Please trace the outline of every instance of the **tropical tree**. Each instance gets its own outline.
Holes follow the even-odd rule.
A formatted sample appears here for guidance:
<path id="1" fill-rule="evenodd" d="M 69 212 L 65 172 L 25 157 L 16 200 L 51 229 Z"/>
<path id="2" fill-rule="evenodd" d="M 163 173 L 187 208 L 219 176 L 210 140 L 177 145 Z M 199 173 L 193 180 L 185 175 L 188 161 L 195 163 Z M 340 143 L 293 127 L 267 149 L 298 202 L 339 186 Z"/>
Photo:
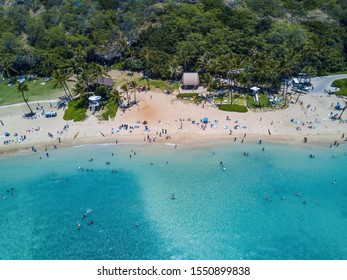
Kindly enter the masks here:
<path id="1" fill-rule="evenodd" d="M 124 94 L 125 93 L 126 95 L 127 102 L 127 106 L 128 108 L 130 104 L 129 97 L 129 88 L 127 82 L 125 85 L 124 83 L 121 87 L 121 88 Z"/>
<path id="2" fill-rule="evenodd" d="M 1 69 L 0 67 L 0 69 L 2 77 L 7 78 L 9 78 L 10 77 L 12 72 L 16 72 L 17 71 L 13 68 L 11 63 L 6 59 L 2 59 L 1 63 L 0 64 Z"/>
<path id="3" fill-rule="evenodd" d="M 18 54 L 19 58 L 19 64 L 22 69 L 27 71 L 33 68 L 35 64 L 34 50 L 32 48 L 28 47 L 23 47 Z"/>
<path id="4" fill-rule="evenodd" d="M 23 83 L 19 83 L 17 87 L 17 91 L 21 93 L 24 101 L 28 107 L 30 111 L 30 114 L 33 115 L 34 115 L 34 113 L 28 103 L 28 99 L 25 96 L 25 92 L 27 92 L 29 90 L 27 84 Z"/>
<path id="5" fill-rule="evenodd" d="M 108 75 L 108 70 L 107 68 L 100 65 L 96 63 L 91 63 L 90 65 L 91 77 L 95 80 L 99 80 L 99 86 L 101 85 L 101 81 L 104 76 L 110 77 L 109 73 Z"/>
<path id="6" fill-rule="evenodd" d="M 72 99 L 72 95 L 66 82 L 68 81 L 69 75 L 61 69 L 56 69 L 52 74 L 53 80 L 54 78 L 53 84 L 53 88 L 57 88 L 58 86 L 62 87 L 68 100 L 70 100 Z"/>
<path id="7" fill-rule="evenodd" d="M 42 69 L 42 73 L 46 76 L 49 76 L 51 72 L 52 74 L 53 68 L 53 62 L 49 54 L 47 53 L 43 53 L 41 57 L 41 60 L 40 65 Z"/>
<path id="8" fill-rule="evenodd" d="M 128 86 L 129 90 L 131 90 L 134 95 L 134 99 L 136 105 L 137 102 L 136 97 L 136 91 L 139 91 L 139 87 L 136 81 L 131 81 Z"/>
<path id="9" fill-rule="evenodd" d="M 202 74 L 201 78 L 202 82 L 206 87 L 208 89 L 209 89 L 211 85 L 212 85 L 215 80 L 211 74 L 209 73 L 206 73 Z"/>
<path id="10" fill-rule="evenodd" d="M 81 72 L 77 75 L 77 78 L 79 82 L 83 83 L 88 91 L 91 91 L 90 87 L 92 82 L 94 81 L 93 78 L 94 75 L 93 74 L 89 69 L 85 68 L 83 68 Z"/>
<path id="11" fill-rule="evenodd" d="M 150 48 L 146 47 L 144 47 L 140 52 L 140 57 L 145 61 L 146 67 L 146 76 L 149 76 L 149 66 L 152 55 L 152 50 Z"/>
<path id="12" fill-rule="evenodd" d="M 81 81 L 77 81 L 72 89 L 72 94 L 75 96 L 84 94 L 86 89 L 84 85 Z"/>
<path id="13" fill-rule="evenodd" d="M 345 102 L 345 106 L 344 106 L 340 115 L 339 116 L 340 121 L 341 119 L 343 114 L 347 108 L 347 102 Z"/>

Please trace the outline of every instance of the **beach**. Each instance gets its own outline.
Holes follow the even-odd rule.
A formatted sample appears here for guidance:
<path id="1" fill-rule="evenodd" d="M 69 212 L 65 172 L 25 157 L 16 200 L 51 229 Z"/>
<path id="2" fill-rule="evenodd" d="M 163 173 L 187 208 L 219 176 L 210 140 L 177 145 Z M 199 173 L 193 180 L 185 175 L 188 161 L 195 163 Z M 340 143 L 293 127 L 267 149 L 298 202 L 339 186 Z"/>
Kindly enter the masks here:
<path id="1" fill-rule="evenodd" d="M 272 111 L 250 111 L 244 114 L 219 111 L 215 106 L 209 103 L 198 105 L 177 99 L 176 94 L 165 94 L 156 90 L 138 93 L 138 104 L 124 111 L 119 110 L 114 120 L 100 121 L 91 113 L 84 122 L 63 121 L 63 109 L 50 108 L 50 100 L 31 103 L 34 108 L 38 103 L 47 111 L 57 111 L 57 117 L 25 119 L 21 116 L 28 111 L 24 103 L 0 107 L 1 133 L 7 132 L 11 135 L 0 139 L 13 142 L 0 145 L 0 201 L 2 208 L 0 215 L 1 252 L 0 259 L 68 259 L 171 260 L 212 259 L 216 260 L 331 259 L 347 259 L 346 240 L 340 233 L 347 228 L 345 199 L 346 195 L 344 167 L 347 159 L 345 140 L 346 123 L 330 119 L 331 114 L 340 113 L 333 107 L 342 100 L 333 95 L 301 95 L 297 104 L 293 95 L 287 109 Z M 41 116 L 42 108 L 35 115 Z"/>
<path id="2" fill-rule="evenodd" d="M 0 107 L 0 119 L 4 125 L 0 125 L 1 140 L 0 153 L 9 153 L 21 151 L 30 151 L 33 146 L 40 150 L 58 147 L 102 143 L 171 143 L 175 144 L 212 142 L 217 141 L 256 142 L 262 140 L 302 145 L 306 136 L 308 144 L 331 144 L 336 141 L 343 142 L 342 136 L 347 132 L 345 123 L 330 118 L 331 114 L 341 114 L 333 108 L 338 102 L 342 103 L 341 99 L 333 95 L 324 94 L 318 95 L 302 94 L 296 104 L 296 95 L 291 97 L 288 108 L 277 110 L 261 110 L 244 113 L 225 112 L 217 109 L 215 105 L 209 103 L 197 105 L 191 102 L 176 99 L 177 93 L 167 94 L 155 90 L 137 93 L 138 103 L 124 111 L 119 108 L 116 117 L 107 121 L 101 121 L 89 112 L 87 119 L 82 122 L 67 121 L 63 120 L 64 109 L 51 108 L 49 103 L 57 101 L 44 101 L 34 102 L 30 105 L 35 108 L 38 103 L 46 112 L 52 110 L 57 111 L 57 116 L 52 118 L 45 118 L 42 114 L 42 109 L 36 112 L 36 118 L 26 119 L 22 117 L 28 110 L 24 103 Z M 21 141 L 19 136 L 25 136 L 25 140 Z M 5 132 L 10 133 L 8 137 L 3 136 Z M 204 123 L 204 118 L 208 118 L 208 122 Z M 8 140 L 8 144 L 3 143 Z"/>

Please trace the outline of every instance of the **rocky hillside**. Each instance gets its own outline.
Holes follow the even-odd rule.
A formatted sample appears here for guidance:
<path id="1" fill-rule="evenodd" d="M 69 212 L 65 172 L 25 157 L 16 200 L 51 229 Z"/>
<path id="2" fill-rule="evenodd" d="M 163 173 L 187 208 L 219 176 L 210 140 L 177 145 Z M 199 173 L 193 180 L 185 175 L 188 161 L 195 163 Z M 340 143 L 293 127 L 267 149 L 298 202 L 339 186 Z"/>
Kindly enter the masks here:
<path id="1" fill-rule="evenodd" d="M 209 66 L 215 74 L 219 67 L 202 65 L 204 60 L 216 63 L 218 58 L 231 54 L 240 59 L 250 55 L 266 56 L 279 61 L 288 59 L 296 53 L 300 53 L 300 62 L 297 68 L 309 68 L 314 72 L 319 74 L 343 70 L 346 66 L 346 48 L 347 4 L 342 0 L 177 0 L 130 0 L 126 1 L 98 0 L 0 0 L 0 46 L 1 68 L 3 73 L 6 66 L 12 74 L 31 71 L 44 75 L 48 74 L 56 68 L 65 67 L 80 54 L 86 62 L 94 62 L 111 65 L 116 64 L 121 67 L 151 71 L 153 76 L 170 77 L 170 68 L 180 66 L 187 70 L 199 70 L 204 72 Z"/>

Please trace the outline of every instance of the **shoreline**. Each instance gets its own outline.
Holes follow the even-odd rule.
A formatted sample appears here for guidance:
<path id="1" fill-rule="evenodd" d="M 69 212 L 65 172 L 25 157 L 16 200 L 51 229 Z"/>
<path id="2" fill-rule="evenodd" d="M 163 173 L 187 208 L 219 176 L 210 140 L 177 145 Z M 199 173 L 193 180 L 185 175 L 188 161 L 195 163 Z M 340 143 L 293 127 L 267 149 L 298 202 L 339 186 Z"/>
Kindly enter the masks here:
<path id="1" fill-rule="evenodd" d="M 123 111 L 118 110 L 115 118 L 107 121 L 101 121 L 89 112 L 86 120 L 79 122 L 67 121 L 63 120 L 64 109 L 52 109 L 58 113 L 56 118 L 47 118 L 41 117 L 41 111 L 37 111 L 38 118 L 32 119 L 25 119 L 21 117 L 27 110 L 26 104 L 0 107 L 0 119 L 3 123 L 0 127 L 1 140 L 5 142 L 6 140 L 14 141 L 9 144 L 0 143 L 0 156 L 16 153 L 31 152 L 31 147 L 36 147 L 37 151 L 52 150 L 55 144 L 58 148 L 95 144 L 111 144 L 120 143 L 133 144 L 173 143 L 173 144 L 198 146 L 204 144 L 215 144 L 232 142 L 241 143 L 242 139 L 247 143 L 252 142 L 257 143 L 261 140 L 265 142 L 282 143 L 288 145 L 300 145 L 328 146 L 335 143 L 345 144 L 347 137 L 347 123 L 331 119 L 330 115 L 340 113 L 335 110 L 333 105 L 340 101 L 338 97 L 329 95 L 321 96 L 302 95 L 298 103 L 289 103 L 287 108 L 281 110 L 240 113 L 220 111 L 212 104 L 207 103 L 198 105 L 179 100 L 178 101 L 175 94 L 168 95 L 160 92 L 150 91 L 138 95 L 138 104 Z M 41 101 L 41 105 L 46 111 L 51 110 L 49 101 Z M 24 142 L 18 141 L 18 137 L 23 135 L 27 138 Z M 6 131 L 10 133 L 9 137 L 3 136 Z M 202 122 L 205 117 L 210 120 L 206 123 Z M 309 138 L 306 144 L 304 138 Z M 73 139 L 77 133 L 78 137 Z"/>
<path id="2" fill-rule="evenodd" d="M 203 148 L 207 146 L 217 146 L 227 144 L 238 145 L 242 148 L 242 144 L 259 144 L 259 140 L 263 140 L 259 146 L 275 144 L 290 146 L 304 147 L 308 148 L 313 147 L 329 148 L 336 139 L 335 139 L 334 135 L 328 135 L 320 136 L 312 135 L 308 137 L 308 142 L 304 143 L 302 137 L 291 135 L 286 136 L 282 135 L 264 137 L 264 135 L 248 135 L 248 133 L 246 138 L 234 136 L 225 135 L 221 136 L 209 135 L 197 138 L 196 135 L 184 135 L 184 137 L 176 137 L 170 140 L 160 139 L 153 143 L 149 143 L 146 141 L 136 141 L 135 137 L 126 137 L 119 135 L 113 139 L 101 139 L 98 137 L 90 137 L 86 139 L 79 139 L 78 141 L 65 139 L 61 144 L 57 145 L 57 149 L 55 149 L 51 142 L 36 143 L 37 153 L 39 155 L 45 155 L 45 148 L 48 147 L 47 151 L 48 153 L 54 150 L 77 147 L 90 146 L 115 146 L 119 145 L 136 146 L 161 146 L 165 145 L 169 146 L 173 146 L 177 145 L 177 148 L 183 147 L 188 148 Z M 0 156 L 5 156 L 25 154 L 33 154 L 30 144 L 25 144 L 22 146 L 17 146 L 7 147 L 7 149 L 0 149 Z M 345 146 L 347 142 L 339 142 L 340 146 Z M 245 139 L 242 143 L 240 139 Z M 142 138 L 140 134 L 138 138 Z"/>

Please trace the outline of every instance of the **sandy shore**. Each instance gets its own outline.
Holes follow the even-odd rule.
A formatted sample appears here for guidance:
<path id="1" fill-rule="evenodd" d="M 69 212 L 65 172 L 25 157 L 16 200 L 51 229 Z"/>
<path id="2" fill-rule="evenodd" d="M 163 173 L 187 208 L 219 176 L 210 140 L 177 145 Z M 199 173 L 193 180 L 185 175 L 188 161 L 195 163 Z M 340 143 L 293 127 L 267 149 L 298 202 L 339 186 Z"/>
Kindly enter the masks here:
<path id="1" fill-rule="evenodd" d="M 175 94 L 168 95 L 160 92 L 142 92 L 138 94 L 139 103 L 126 111 L 118 110 L 117 115 L 113 120 L 105 121 L 100 121 L 93 115 L 89 114 L 87 119 L 82 122 L 63 121 L 63 109 L 57 110 L 58 115 L 54 118 L 39 117 L 35 119 L 25 119 L 21 116 L 28 111 L 25 104 L 19 104 L 0 107 L 0 132 L 1 136 L 0 149 L 0 154 L 22 151 L 30 151 L 33 145 L 40 151 L 53 149 L 55 144 L 58 147 L 98 143 L 162 143 L 185 144 L 213 143 L 217 141 L 233 141 L 237 142 L 266 141 L 286 142 L 301 145 L 305 136 L 309 139 L 307 144 L 329 145 L 337 141 L 344 144 L 347 133 L 347 124 L 329 119 L 329 113 L 340 113 L 330 105 L 342 101 L 335 96 L 316 96 L 302 95 L 298 103 L 290 103 L 287 109 L 277 111 L 238 113 L 220 111 L 210 103 L 197 105 L 179 100 L 178 101 Z M 46 111 L 50 111 L 49 101 L 39 102 Z M 206 124 L 201 122 L 206 116 L 210 122 Z M 26 136 L 25 141 L 20 141 L 20 136 Z M 6 131 L 11 134 L 7 137 L 3 136 Z M 41 111 L 37 111 L 37 115 L 41 115 Z M 3 142 L 10 141 L 9 145 Z M 77 139 L 73 137 L 78 133 Z M 49 137 L 48 133 L 54 136 Z"/>

